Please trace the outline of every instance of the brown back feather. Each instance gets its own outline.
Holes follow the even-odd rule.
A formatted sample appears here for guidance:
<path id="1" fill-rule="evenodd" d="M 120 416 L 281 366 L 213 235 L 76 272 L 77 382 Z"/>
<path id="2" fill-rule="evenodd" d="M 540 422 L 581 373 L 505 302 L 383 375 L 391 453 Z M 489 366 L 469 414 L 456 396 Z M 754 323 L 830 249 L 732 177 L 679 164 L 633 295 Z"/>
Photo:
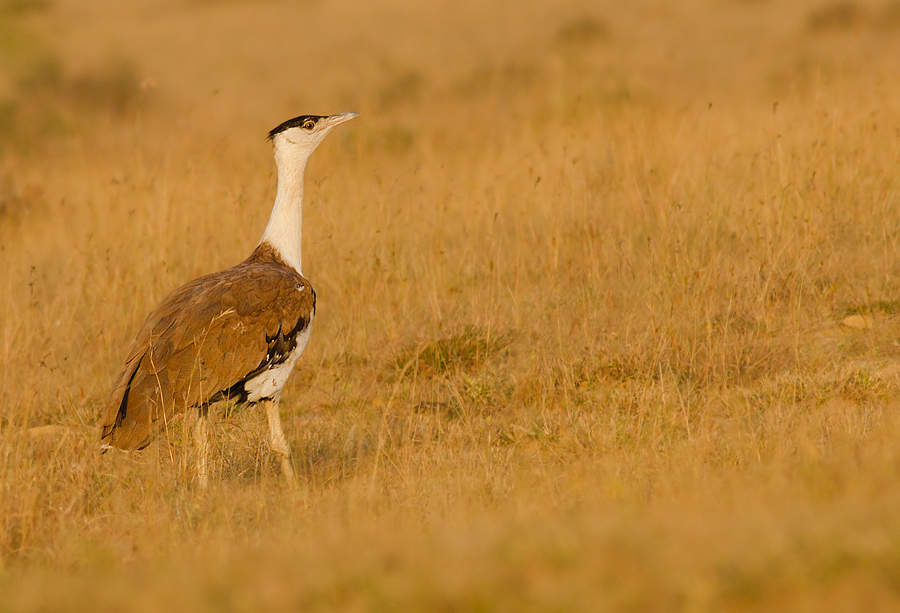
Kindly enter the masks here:
<path id="1" fill-rule="evenodd" d="M 282 261 L 270 246 L 263 244 L 246 260 L 231 268 L 196 279 L 177 289 L 149 314 L 130 349 L 103 416 L 101 438 L 107 443 L 123 449 L 141 448 L 147 445 L 159 428 L 187 408 L 205 405 L 215 394 L 238 383 L 267 357 L 267 338 L 295 328 L 302 318 L 307 326 L 315 309 L 315 295 L 308 281 Z"/>

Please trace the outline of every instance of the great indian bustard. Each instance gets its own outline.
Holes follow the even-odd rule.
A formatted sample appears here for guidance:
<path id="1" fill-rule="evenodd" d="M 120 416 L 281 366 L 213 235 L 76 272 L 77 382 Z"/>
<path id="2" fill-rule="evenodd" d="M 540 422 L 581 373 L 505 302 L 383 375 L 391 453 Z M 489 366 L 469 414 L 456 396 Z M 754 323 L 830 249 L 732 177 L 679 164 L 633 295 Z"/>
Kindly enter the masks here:
<path id="1" fill-rule="evenodd" d="M 277 191 L 271 216 L 258 246 L 248 258 L 234 267 L 198 278 L 175 290 L 149 314 L 132 344 L 103 415 L 101 445 L 132 451 L 146 447 L 157 433 L 180 412 L 193 417 L 193 434 L 197 447 L 197 477 L 201 486 L 206 486 L 208 446 L 206 415 L 210 404 L 225 399 L 264 405 L 268 421 L 271 448 L 280 456 L 283 476 L 292 483 L 294 479 L 289 447 L 282 429 L 278 405 L 282 389 L 306 346 L 316 309 L 316 293 L 301 272 L 301 225 L 305 167 L 310 155 L 334 127 L 357 116 L 354 112 L 327 116 L 303 115 L 284 122 L 270 131 L 277 169 Z"/>

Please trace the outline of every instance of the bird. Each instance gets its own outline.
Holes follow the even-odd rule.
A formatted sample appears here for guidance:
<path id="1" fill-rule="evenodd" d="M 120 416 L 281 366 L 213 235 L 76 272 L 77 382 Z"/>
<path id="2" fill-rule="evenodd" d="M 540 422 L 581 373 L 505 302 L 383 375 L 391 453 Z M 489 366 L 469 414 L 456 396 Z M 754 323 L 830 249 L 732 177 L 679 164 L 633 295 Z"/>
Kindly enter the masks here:
<path id="1" fill-rule="evenodd" d="M 270 130 L 266 139 L 272 143 L 277 172 L 277 190 L 271 214 L 258 245 L 246 259 L 232 267 L 196 278 L 173 291 L 148 315 L 131 344 L 103 412 L 100 437 L 101 449 L 141 450 L 151 443 L 180 413 L 188 420 L 196 447 L 196 478 L 201 488 L 207 487 L 209 450 L 207 416 L 210 405 L 223 400 L 264 407 L 268 422 L 270 448 L 280 458 L 281 472 L 287 482 L 295 483 L 290 450 L 281 424 L 279 402 L 285 384 L 308 343 L 316 309 L 316 292 L 301 270 L 301 234 L 305 168 L 312 153 L 333 128 L 358 116 L 355 112 L 328 115 L 301 115 L 287 120 Z"/>

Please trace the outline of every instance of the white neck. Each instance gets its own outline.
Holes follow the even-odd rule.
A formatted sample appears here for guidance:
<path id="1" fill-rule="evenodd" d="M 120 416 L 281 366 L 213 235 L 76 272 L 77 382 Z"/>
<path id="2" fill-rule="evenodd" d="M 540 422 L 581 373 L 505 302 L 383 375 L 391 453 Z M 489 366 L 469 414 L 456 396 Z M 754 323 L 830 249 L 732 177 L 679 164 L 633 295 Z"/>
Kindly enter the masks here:
<path id="1" fill-rule="evenodd" d="M 268 223 L 260 242 L 268 242 L 279 254 L 287 264 L 302 274 L 301 262 L 302 205 L 304 186 L 304 176 L 306 164 L 311 151 L 305 151 L 290 147 L 280 147 L 276 142 L 275 155 L 277 170 L 277 190 L 273 209 Z"/>

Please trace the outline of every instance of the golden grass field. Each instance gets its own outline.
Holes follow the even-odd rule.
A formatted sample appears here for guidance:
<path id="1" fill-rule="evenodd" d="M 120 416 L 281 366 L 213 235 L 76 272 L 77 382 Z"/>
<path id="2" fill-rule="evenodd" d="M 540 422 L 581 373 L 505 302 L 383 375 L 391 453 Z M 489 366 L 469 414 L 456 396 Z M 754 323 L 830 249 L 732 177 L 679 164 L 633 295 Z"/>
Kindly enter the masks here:
<path id="1" fill-rule="evenodd" d="M 900 3 L 757 0 L 477 2 L 301 2 L 4 0 L 0 16 L 0 611 L 572 611 L 878 611 L 900 605 Z M 307 174 L 303 270 L 319 293 L 315 330 L 281 403 L 301 487 L 285 490 L 265 440 L 264 417 L 250 410 L 215 418 L 211 489 L 198 492 L 179 432 L 138 454 L 99 454 L 97 421 L 129 341 L 147 312 L 178 284 L 245 258 L 265 227 L 276 185 L 267 129 L 295 114 L 358 111 L 361 118 L 335 131 L 313 156 Z"/>

